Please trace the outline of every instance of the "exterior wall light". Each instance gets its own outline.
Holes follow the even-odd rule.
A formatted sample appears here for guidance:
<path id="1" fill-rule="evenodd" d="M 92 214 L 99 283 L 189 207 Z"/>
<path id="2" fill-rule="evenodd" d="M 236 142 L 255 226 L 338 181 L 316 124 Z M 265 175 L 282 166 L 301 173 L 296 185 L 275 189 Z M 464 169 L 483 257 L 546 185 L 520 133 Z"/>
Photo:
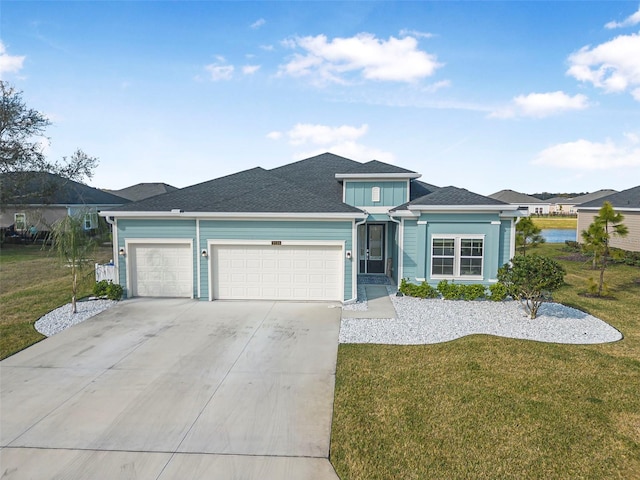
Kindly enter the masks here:
<path id="1" fill-rule="evenodd" d="M 119 250 L 119 254 L 120 256 L 124 256 L 126 253 L 124 247 L 121 247 Z"/>
<path id="2" fill-rule="evenodd" d="M 208 255 L 208 253 L 206 249 L 202 249 L 201 254 L 201 256 L 206 258 Z"/>

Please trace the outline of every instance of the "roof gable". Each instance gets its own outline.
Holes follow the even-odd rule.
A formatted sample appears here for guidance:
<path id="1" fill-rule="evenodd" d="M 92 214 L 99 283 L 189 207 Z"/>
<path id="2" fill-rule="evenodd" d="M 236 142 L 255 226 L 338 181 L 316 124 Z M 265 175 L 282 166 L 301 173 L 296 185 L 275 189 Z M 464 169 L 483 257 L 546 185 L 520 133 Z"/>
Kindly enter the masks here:
<path id="1" fill-rule="evenodd" d="M 626 208 L 635 209 L 640 209 L 640 185 L 635 187 L 587 202 L 578 205 L 578 208 L 600 208 L 604 203 L 606 201 L 610 202 L 614 208 L 622 209 Z"/>
<path id="2" fill-rule="evenodd" d="M 10 196 L 5 202 L 11 204 L 50 205 L 121 205 L 129 202 L 129 200 L 110 193 L 65 178 L 48 172 L 11 172 L 0 174 L 0 182 L 4 191 L 11 192 Z"/>
<path id="3" fill-rule="evenodd" d="M 132 201 L 139 201 L 154 196 L 178 190 L 176 187 L 161 182 L 159 183 L 141 183 L 118 190 L 104 190 L 113 194 Z"/>
<path id="4" fill-rule="evenodd" d="M 474 206 L 497 205 L 507 205 L 507 203 L 469 191 L 465 189 L 452 186 L 448 186 L 437 189 L 433 192 L 418 198 L 405 205 L 412 206 Z"/>
<path id="5" fill-rule="evenodd" d="M 493 194 L 489 195 L 489 197 L 498 200 L 508 203 L 514 204 L 515 203 L 524 203 L 528 204 L 539 203 L 550 203 L 541 200 L 535 197 L 511 190 L 502 190 Z"/>

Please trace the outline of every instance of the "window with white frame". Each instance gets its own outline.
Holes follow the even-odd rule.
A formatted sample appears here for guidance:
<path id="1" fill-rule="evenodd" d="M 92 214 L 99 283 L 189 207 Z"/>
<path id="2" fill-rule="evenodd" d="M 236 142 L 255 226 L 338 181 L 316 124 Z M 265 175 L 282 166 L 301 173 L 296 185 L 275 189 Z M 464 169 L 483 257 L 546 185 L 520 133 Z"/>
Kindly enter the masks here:
<path id="1" fill-rule="evenodd" d="M 17 231 L 24 231 L 27 229 L 26 220 L 26 214 L 24 213 L 15 213 L 14 216 L 14 229 Z"/>
<path id="2" fill-rule="evenodd" d="M 97 228 L 97 214 L 95 213 L 86 213 L 84 216 L 84 230 L 91 230 Z"/>
<path id="3" fill-rule="evenodd" d="M 380 187 L 376 186 L 374 186 L 371 191 L 372 197 L 372 202 L 380 202 Z"/>
<path id="4" fill-rule="evenodd" d="M 431 255 L 431 276 L 434 278 L 482 278 L 483 274 L 484 244 L 484 236 L 462 235 L 447 235 L 445 236 L 436 236 L 432 237 Z"/>

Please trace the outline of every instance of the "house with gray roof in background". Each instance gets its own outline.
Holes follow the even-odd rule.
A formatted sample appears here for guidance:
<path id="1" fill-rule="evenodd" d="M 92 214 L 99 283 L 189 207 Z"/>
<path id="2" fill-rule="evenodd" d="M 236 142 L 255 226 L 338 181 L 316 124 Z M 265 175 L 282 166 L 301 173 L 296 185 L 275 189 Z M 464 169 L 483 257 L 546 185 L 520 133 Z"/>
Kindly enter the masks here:
<path id="1" fill-rule="evenodd" d="M 104 191 L 131 201 L 137 201 L 177 190 L 177 188 L 165 183 L 157 182 L 155 183 L 141 183 L 118 190 L 112 190 L 104 189 Z"/>
<path id="2" fill-rule="evenodd" d="M 511 190 L 506 189 L 489 195 L 489 197 L 509 204 L 518 206 L 519 209 L 527 211 L 529 215 L 545 215 L 549 214 L 550 206 L 549 201 L 543 201 L 535 197 Z"/>
<path id="3" fill-rule="evenodd" d="M 402 278 L 414 283 L 427 282 L 433 286 L 443 279 L 457 282 L 490 284 L 497 281 L 497 269 L 510 260 L 515 250 L 515 221 L 522 214 L 516 206 L 455 187 L 438 187 L 422 181 L 420 173 L 378 161 L 362 163 L 327 153 L 271 169 L 254 168 L 101 212 L 113 228 L 116 275 L 127 296 L 182 297 L 203 299 L 328 300 L 346 302 L 357 300 L 358 276 L 387 276 L 397 284 Z"/>
<path id="4" fill-rule="evenodd" d="M 617 192 L 616 190 L 608 189 L 603 189 L 587 194 L 574 197 L 555 197 L 544 200 L 550 204 L 550 214 L 559 215 L 573 215 L 577 214 L 576 207 L 577 205 L 608 196 Z"/>
<path id="5" fill-rule="evenodd" d="M 578 214 L 577 229 L 577 238 L 579 242 L 582 240 L 581 233 L 583 230 L 587 230 L 605 201 L 610 202 L 616 211 L 624 215 L 623 223 L 627 226 L 629 232 L 627 236 L 623 238 L 612 235 L 610 242 L 611 247 L 619 248 L 627 251 L 640 252 L 640 185 L 635 187 L 577 205 L 576 209 Z"/>
<path id="6" fill-rule="evenodd" d="M 129 200 L 66 178 L 47 172 L 10 172 L 0 174 L 0 189 L 2 193 L 2 208 L 0 212 L 0 226 L 5 230 L 11 229 L 14 235 L 20 236 L 28 233 L 32 226 L 39 232 L 49 231 L 54 222 L 66 216 L 82 215 L 84 229 L 90 231 L 98 228 L 98 210 L 122 206 L 130 201 Z"/>

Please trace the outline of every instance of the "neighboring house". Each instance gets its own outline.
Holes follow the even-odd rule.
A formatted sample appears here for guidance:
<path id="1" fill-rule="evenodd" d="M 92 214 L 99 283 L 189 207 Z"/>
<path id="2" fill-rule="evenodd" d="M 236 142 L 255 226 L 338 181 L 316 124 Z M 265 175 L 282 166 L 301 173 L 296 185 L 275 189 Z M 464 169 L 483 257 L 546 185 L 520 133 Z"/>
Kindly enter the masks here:
<path id="1" fill-rule="evenodd" d="M 550 204 L 550 213 L 557 215 L 575 215 L 577 212 L 575 207 L 580 204 L 588 202 L 616 193 L 616 190 L 606 189 L 598 190 L 598 191 L 575 197 L 556 197 L 544 200 Z"/>
<path id="2" fill-rule="evenodd" d="M 176 187 L 163 183 L 141 183 L 118 190 L 112 190 L 104 189 L 104 191 L 131 201 L 137 201 L 177 190 Z"/>
<path id="3" fill-rule="evenodd" d="M 547 215 L 550 211 L 550 205 L 549 201 L 543 201 L 535 197 L 511 190 L 502 190 L 493 194 L 489 195 L 489 197 L 507 203 L 515 205 L 522 210 L 527 210 L 529 215 Z"/>
<path id="4" fill-rule="evenodd" d="M 39 232 L 48 231 L 54 222 L 68 215 L 83 215 L 85 231 L 97 228 L 98 224 L 98 210 L 117 207 L 129 202 L 128 200 L 89 186 L 46 172 L 14 172 L 0 174 L 0 181 L 1 187 L 11 194 L 3 198 L 3 204 L 0 213 L 0 227 L 7 229 L 12 227 L 18 235 L 28 233 L 32 225 Z"/>
<path id="5" fill-rule="evenodd" d="M 640 252 L 640 185 L 632 188 L 581 204 L 576 207 L 578 215 L 577 228 L 577 237 L 578 241 L 582 240 L 581 232 L 588 229 L 594 218 L 605 201 L 610 202 L 616 211 L 624 215 L 623 223 L 628 227 L 629 232 L 627 236 L 623 238 L 613 235 L 609 244 L 614 247 L 629 251 Z"/>
<path id="6" fill-rule="evenodd" d="M 490 283 L 496 281 L 498 268 L 511 259 L 515 249 L 515 218 L 521 215 L 517 207 L 454 187 L 438 188 L 418 180 L 421 174 L 377 161 L 362 163 L 326 153 L 270 170 L 258 167 L 100 213 L 113 225 L 117 278 L 128 296 L 164 296 L 198 298 L 205 300 L 226 299 L 317 300 L 354 301 L 357 297 L 357 278 L 359 274 L 387 274 L 396 282 L 404 277 L 415 283 L 425 280 L 435 286 L 442 278 L 463 283 Z"/>

